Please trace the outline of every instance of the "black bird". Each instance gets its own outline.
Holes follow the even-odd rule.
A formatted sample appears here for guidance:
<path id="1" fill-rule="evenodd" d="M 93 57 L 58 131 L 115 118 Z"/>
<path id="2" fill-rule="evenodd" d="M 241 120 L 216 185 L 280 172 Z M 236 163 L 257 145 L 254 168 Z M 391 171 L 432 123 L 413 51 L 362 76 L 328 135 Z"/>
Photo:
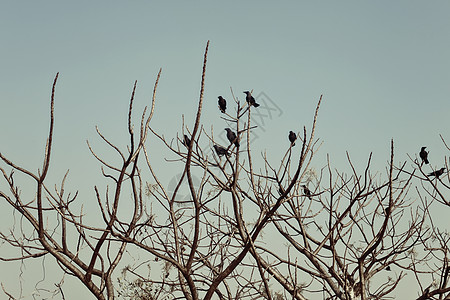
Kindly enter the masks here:
<path id="1" fill-rule="evenodd" d="M 236 147 L 239 147 L 240 146 L 238 140 L 238 139 L 235 133 L 229 128 L 225 128 L 225 129 L 227 132 L 227 137 L 230 142 L 230 143 L 234 143 Z"/>
<path id="2" fill-rule="evenodd" d="M 226 109 L 226 101 L 222 96 L 218 96 L 218 102 L 219 108 L 222 113 L 225 113 Z"/>
<path id="3" fill-rule="evenodd" d="M 257 103 L 256 102 L 256 101 L 252 95 L 251 95 L 250 91 L 244 91 L 244 92 L 246 95 L 246 100 L 249 106 L 259 107 L 261 105 Z"/>
<path id="4" fill-rule="evenodd" d="M 228 156 L 229 155 L 227 150 L 224 148 L 220 146 L 216 145 L 213 146 L 218 156 L 220 157 L 224 155 Z"/>
<path id="5" fill-rule="evenodd" d="M 304 194 L 306 196 L 311 200 L 312 199 L 311 194 L 311 192 L 306 185 L 302 185 Z"/>
<path id="6" fill-rule="evenodd" d="M 292 131 L 290 131 L 289 134 L 289 141 L 291 142 L 292 146 L 295 146 L 295 141 L 297 138 L 296 134 Z"/>
<path id="7" fill-rule="evenodd" d="M 425 164 L 429 164 L 428 157 L 428 153 L 429 152 L 425 151 L 426 146 L 422 147 L 420 153 L 419 151 L 419 155 L 423 162 L 425 162 Z"/>
<path id="8" fill-rule="evenodd" d="M 441 168 L 440 170 L 434 171 L 428 174 L 429 177 L 434 176 L 437 178 L 439 178 L 439 176 L 443 174 L 446 168 Z"/>
<path id="9" fill-rule="evenodd" d="M 386 267 L 386 271 L 391 271 L 391 267 L 389 265 Z"/>
<path id="10" fill-rule="evenodd" d="M 188 149 L 191 143 L 191 141 L 187 135 L 184 135 L 184 139 L 183 143 L 185 147 L 186 146 Z"/>

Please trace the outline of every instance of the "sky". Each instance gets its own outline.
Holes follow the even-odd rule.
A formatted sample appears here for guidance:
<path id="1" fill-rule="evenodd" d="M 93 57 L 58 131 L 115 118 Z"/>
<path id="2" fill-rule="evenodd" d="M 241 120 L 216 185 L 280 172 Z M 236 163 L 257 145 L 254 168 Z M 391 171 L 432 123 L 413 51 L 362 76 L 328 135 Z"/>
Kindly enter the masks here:
<path id="1" fill-rule="evenodd" d="M 369 154 L 373 152 L 373 168 L 383 173 L 389 159 L 390 141 L 394 139 L 396 163 L 401 162 L 417 154 L 421 146 L 428 146 L 432 168 L 441 168 L 448 153 L 440 140 L 439 133 L 449 142 L 448 118 L 450 109 L 450 1 L 403 1 L 197 1 L 193 2 L 171 1 L 3 1 L 0 5 L 0 153 L 32 170 L 41 168 L 46 136 L 48 132 L 51 83 L 59 71 L 56 93 L 55 143 L 51 177 L 58 181 L 69 168 L 72 187 L 84 186 L 92 194 L 92 182 L 100 178 L 98 165 L 89 153 L 86 143 L 87 138 L 100 153 L 115 159 L 95 134 L 95 125 L 124 149 L 128 140 L 126 134 L 127 110 L 134 81 L 138 81 L 134 117 L 137 125 L 143 108 L 150 103 L 154 82 L 160 67 L 162 72 L 152 126 L 171 140 L 181 131 L 183 114 L 188 127 L 192 129 L 199 94 L 203 56 L 206 44 L 210 40 L 207 70 L 203 124 L 208 128 L 214 127 L 217 135 L 225 127 L 217 109 L 217 95 L 232 99 L 230 89 L 242 100 L 244 90 L 253 90 L 255 95 L 260 95 L 267 109 L 261 113 L 253 149 L 260 153 L 266 151 L 272 159 L 280 158 L 288 145 L 288 130 L 300 132 L 305 125 L 309 131 L 317 100 L 323 95 L 316 135 L 323 143 L 317 156 L 316 169 L 322 168 L 328 153 L 334 167 L 347 169 L 346 150 L 359 170 L 364 168 Z M 162 175 L 169 182 L 174 174 L 168 171 Z M 155 153 L 163 153 L 161 145 L 155 145 Z M 7 280 L 0 274 L 0 281 Z"/>

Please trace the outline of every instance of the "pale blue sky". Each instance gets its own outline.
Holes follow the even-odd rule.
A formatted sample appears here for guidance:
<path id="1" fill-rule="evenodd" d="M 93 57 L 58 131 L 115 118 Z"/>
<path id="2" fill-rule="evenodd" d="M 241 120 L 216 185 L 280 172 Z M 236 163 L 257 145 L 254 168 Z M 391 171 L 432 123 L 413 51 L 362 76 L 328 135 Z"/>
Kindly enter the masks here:
<path id="1" fill-rule="evenodd" d="M 106 127 L 124 114 L 133 81 L 138 80 L 138 95 L 142 101 L 149 98 L 153 82 L 159 67 L 164 68 L 159 93 L 158 116 L 165 120 L 169 114 L 177 121 L 182 113 L 191 116 L 197 100 L 203 51 L 207 40 L 211 40 L 206 93 L 206 112 L 216 112 L 216 96 L 221 94 L 230 99 L 230 85 L 240 97 L 242 90 L 254 89 L 256 93 L 263 91 L 284 110 L 282 118 L 271 124 L 271 135 L 310 124 L 311 114 L 320 94 L 324 95 L 318 131 L 320 137 L 325 140 L 324 151 L 329 152 L 337 159 L 347 150 L 362 158 L 372 151 L 381 156 L 386 153 L 390 139 L 394 138 L 399 152 L 415 153 L 419 145 L 428 145 L 435 154 L 439 145 L 438 133 L 446 134 L 444 126 L 449 106 L 450 52 L 450 4 L 444 0 L 428 3 L 418 1 L 328 2 L 317 4 L 295 1 L 274 4 L 270 1 L 221 3 L 211 2 L 153 4 L 143 1 L 124 2 L 116 1 L 105 2 L 79 1 L 70 4 L 57 1 L 30 2 L 9 2 L 1 4 L 2 54 L 0 74 L 1 127 L 11 130 L 1 132 L 3 139 L 9 140 L 18 134 L 42 140 L 42 133 L 47 127 L 48 103 L 50 84 L 56 72 L 61 72 L 57 93 L 58 130 L 69 132 L 68 143 L 85 139 L 95 124 Z M 22 148 L 11 144 L 15 152 Z"/>
<path id="2" fill-rule="evenodd" d="M 85 140 L 91 140 L 99 149 L 103 147 L 95 136 L 94 126 L 98 125 L 108 136 L 124 146 L 126 142 L 126 111 L 134 79 L 138 81 L 135 120 L 139 120 L 139 110 L 150 101 L 155 77 L 161 66 L 163 70 L 157 97 L 157 109 L 153 124 L 171 138 L 181 129 L 181 114 L 191 125 L 198 99 L 203 53 L 207 40 L 211 41 L 208 63 L 203 121 L 207 126 L 214 125 L 218 132 L 225 126 L 218 118 L 217 95 L 230 99 L 230 85 L 241 100 L 245 89 L 263 92 L 281 108 L 283 114 L 268 121 L 254 144 L 255 151 L 267 150 L 274 157 L 281 155 L 287 146 L 288 130 L 300 131 L 303 125 L 310 127 L 314 108 L 321 94 L 324 98 L 319 117 L 317 136 L 325 142 L 318 156 L 318 168 L 322 167 L 326 154 L 330 153 L 335 166 L 345 165 L 345 151 L 349 151 L 357 166 L 363 167 L 370 151 L 374 152 L 374 170 L 383 171 L 389 154 L 390 139 L 394 137 L 397 160 L 406 159 L 406 154 L 415 155 L 421 146 L 429 146 L 432 165 L 438 168 L 443 162 L 445 152 L 438 135 L 442 134 L 450 142 L 448 126 L 450 85 L 450 1 L 281 1 L 199 1 L 195 2 L 167 1 L 162 4 L 146 1 L 3 1 L 0 5 L 0 152 L 34 170 L 40 166 L 48 125 L 51 84 L 56 72 L 60 72 L 56 95 L 55 162 L 52 166 L 56 178 L 70 168 L 73 173 L 73 185 L 91 183 L 92 179 L 79 175 L 88 168 L 99 171 L 88 151 Z"/>

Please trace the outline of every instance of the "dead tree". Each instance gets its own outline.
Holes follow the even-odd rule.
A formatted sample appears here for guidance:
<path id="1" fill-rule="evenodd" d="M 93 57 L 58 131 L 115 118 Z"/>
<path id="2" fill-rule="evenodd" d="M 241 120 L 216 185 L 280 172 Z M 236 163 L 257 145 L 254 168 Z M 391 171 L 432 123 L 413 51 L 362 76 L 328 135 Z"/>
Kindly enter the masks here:
<path id="1" fill-rule="evenodd" d="M 414 274 L 418 288 L 418 295 L 417 299 L 448 299 L 450 295 L 449 273 L 450 273 L 449 257 L 450 253 L 449 250 L 450 236 L 448 232 L 448 222 L 446 216 L 450 208 L 450 181 L 448 157 L 444 157 L 443 161 L 431 152 L 429 158 L 431 165 L 423 165 L 417 157 L 410 157 L 413 168 L 418 175 L 414 177 L 418 183 L 415 191 L 424 208 L 424 212 L 428 220 L 427 225 L 430 232 L 430 238 L 426 240 L 420 240 L 421 247 L 412 253 L 412 260 L 410 265 L 403 267 L 407 270 Z M 429 176 L 430 173 L 434 173 L 438 170 L 442 170 L 443 166 L 445 169 L 440 176 Z M 441 139 L 446 150 L 450 151 L 450 148 L 441 134 Z"/>
<path id="2" fill-rule="evenodd" d="M 399 282 L 407 272 L 417 272 L 427 266 L 428 257 L 440 252 L 440 265 L 432 270 L 445 266 L 439 288 L 422 290 L 423 297 L 446 294 L 448 287 L 447 237 L 435 227 L 426 226 L 431 215 L 427 200 L 416 204 L 410 200 L 410 188 L 420 172 L 424 175 L 420 165 L 412 172 L 405 171 L 406 163 L 396 166 L 392 141 L 390 162 L 385 175 L 371 173 L 371 155 L 366 167 L 360 174 L 348 156 L 351 175 L 333 170 L 330 161 L 314 175 L 314 157 L 320 146 L 315 131 L 322 96 L 318 101 L 310 127 L 304 126 L 293 148 L 284 136 L 286 153 L 275 165 L 269 161 L 267 153 L 255 153 L 250 142 L 250 136 L 255 127 L 252 123 L 252 112 L 261 108 L 232 94 L 233 104 L 217 119 L 236 133 L 236 138 L 221 146 L 214 127 L 210 131 L 202 127 L 208 42 L 204 56 L 201 85 L 196 117 L 192 127 L 184 123 L 179 137 L 168 139 L 156 131 L 151 123 L 161 71 L 157 75 L 150 108 L 144 108 L 137 133 L 132 121 L 132 115 L 136 82 L 131 93 L 127 124 L 129 140 L 127 151 L 123 151 L 97 128 L 98 136 L 121 157 L 117 162 L 108 162 L 88 143 L 89 148 L 99 164 L 107 186 L 95 185 L 94 190 L 102 220 L 102 226 L 87 224 L 83 218 L 86 212 L 76 212 L 73 205 L 79 193 L 67 194 L 64 187 L 67 175 L 62 180 L 59 188 L 51 189 L 47 179 L 52 151 L 56 76 L 52 88 L 50 127 L 42 169 L 36 174 L 20 166 L 1 154 L 3 179 L 10 189 L 0 192 L 0 198 L 10 205 L 31 230 L 15 227 L 7 233 L 0 233 L 0 238 L 21 253 L 15 258 L 0 257 L 3 261 L 36 259 L 51 256 L 64 273 L 75 277 L 98 299 L 181 299 L 280 299 L 284 298 L 307 299 L 314 295 L 329 299 L 381 299 L 394 295 Z M 152 165 L 153 149 L 147 138 L 151 133 L 166 147 L 170 168 L 162 170 Z M 36 181 L 35 197 L 30 199 L 22 197 L 15 173 L 21 173 Z M 433 201 L 448 205 L 435 180 L 425 177 Z M 183 171 L 171 191 L 166 188 L 161 175 L 178 168 Z M 437 242 L 439 249 L 430 250 L 421 256 L 414 255 L 414 249 Z M 394 268 L 401 270 L 383 280 L 374 279 L 381 273 Z M 124 204 L 132 208 L 131 213 L 120 211 Z M 188 195 L 181 195 L 183 185 L 188 186 Z M 6 287 L 4 292 L 13 297 Z"/>

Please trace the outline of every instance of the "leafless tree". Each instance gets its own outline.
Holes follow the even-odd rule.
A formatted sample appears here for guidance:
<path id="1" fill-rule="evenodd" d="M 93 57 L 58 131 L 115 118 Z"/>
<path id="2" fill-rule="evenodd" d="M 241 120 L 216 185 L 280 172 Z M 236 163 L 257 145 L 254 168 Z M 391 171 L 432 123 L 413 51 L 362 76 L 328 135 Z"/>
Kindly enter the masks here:
<path id="1" fill-rule="evenodd" d="M 431 162 L 431 167 L 426 168 L 423 162 L 416 157 L 409 157 L 414 170 L 418 173 L 415 179 L 421 184 L 416 187 L 417 198 L 423 203 L 424 214 L 427 218 L 428 222 L 426 224 L 430 233 L 429 239 L 420 241 L 421 246 L 417 251 L 413 252 L 410 264 L 404 268 L 409 270 L 413 273 L 419 288 L 419 297 L 416 299 L 449 299 L 450 295 L 449 274 L 450 270 L 449 259 L 449 246 L 450 236 L 448 230 L 448 222 L 444 217 L 450 206 L 449 192 L 450 190 L 450 177 L 448 171 L 448 157 L 444 157 L 444 162 L 432 154 L 428 157 Z M 439 176 L 431 175 L 442 168 L 442 164 L 447 171 Z M 450 149 L 442 135 L 440 135 L 443 144 L 446 150 L 450 152 Z M 438 167 L 432 167 L 433 163 L 438 163 Z"/>
<path id="2" fill-rule="evenodd" d="M 68 194 L 64 189 L 67 173 L 53 190 L 47 180 L 52 152 L 56 76 L 52 88 L 50 126 L 42 168 L 36 174 L 11 161 L 1 153 L 3 179 L 10 190 L 0 191 L 0 198 L 12 207 L 21 223 L 0 234 L 2 241 L 18 249 L 18 256 L 10 258 L 0 254 L 2 261 L 23 261 L 51 256 L 65 274 L 76 277 L 97 299 L 244 299 L 309 299 L 316 296 L 325 299 L 389 299 L 395 297 L 399 283 L 407 273 L 414 274 L 418 284 L 418 299 L 448 299 L 450 291 L 448 284 L 448 232 L 434 223 L 431 206 L 437 204 L 447 208 L 450 202 L 446 193 L 450 186 L 448 173 L 438 178 L 429 177 L 416 157 L 412 162 L 412 172 L 406 162 L 399 164 L 394 161 L 394 144 L 392 140 L 390 158 L 385 174 L 371 172 L 371 154 L 364 170 L 358 171 L 348 155 L 349 175 L 333 169 L 329 158 L 325 166 L 317 167 L 313 160 L 322 143 L 314 136 L 322 96 L 318 102 L 310 126 L 297 133 L 297 146 L 286 141 L 286 153 L 276 164 L 269 161 L 267 153 L 256 153 L 251 149 L 252 112 L 258 108 L 241 101 L 231 92 L 235 113 L 223 113 L 220 120 L 232 126 L 238 140 L 220 146 L 214 128 L 207 130 L 201 124 L 203 108 L 208 43 L 205 50 L 200 93 L 195 122 L 191 127 L 183 123 L 181 134 L 174 139 L 168 139 L 156 131 L 151 123 L 161 71 L 157 75 L 150 107 L 143 110 L 139 128 L 136 133 L 132 120 L 136 82 L 132 91 L 128 113 L 129 144 L 125 153 L 97 128 L 98 136 L 122 158 L 116 162 L 108 162 L 88 142 L 88 147 L 101 166 L 107 186 L 94 185 L 94 190 L 104 225 L 88 224 L 84 218 L 86 212 L 76 210 L 73 205 L 78 200 L 78 192 Z M 147 142 L 151 133 L 166 147 L 168 156 L 176 157 L 169 164 L 179 167 L 182 173 L 171 191 L 161 179 L 162 171 L 152 164 L 152 145 Z M 16 172 L 32 179 L 37 184 L 33 199 L 24 197 L 16 180 Z M 122 212 L 123 203 L 132 204 L 131 213 Z M 189 194 L 182 198 L 180 189 L 186 184 Z M 226 149 L 222 153 L 214 152 L 215 144 Z M 13 300 L 15 295 L 2 286 L 5 294 Z M 64 299 L 63 284 L 57 284 L 59 293 Z M 138 258 L 130 264 L 130 257 Z"/>

